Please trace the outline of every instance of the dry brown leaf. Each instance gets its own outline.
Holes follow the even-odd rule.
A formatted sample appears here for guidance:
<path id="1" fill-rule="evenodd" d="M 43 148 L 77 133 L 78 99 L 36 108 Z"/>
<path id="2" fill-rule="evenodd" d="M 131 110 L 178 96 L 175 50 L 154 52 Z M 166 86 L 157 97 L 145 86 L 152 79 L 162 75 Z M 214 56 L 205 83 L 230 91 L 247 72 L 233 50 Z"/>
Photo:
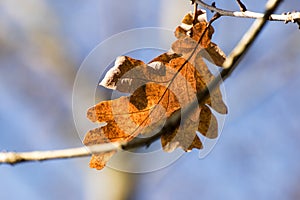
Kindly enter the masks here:
<path id="1" fill-rule="evenodd" d="M 84 141 L 84 145 L 92 145 L 118 141 L 122 142 L 130 141 L 140 134 L 148 134 L 162 127 L 166 119 L 170 117 L 177 111 L 186 107 L 197 98 L 197 93 L 205 88 L 208 83 L 214 78 L 204 62 L 202 57 L 221 65 L 224 61 L 225 56 L 215 43 L 210 42 L 214 30 L 211 26 L 206 30 L 207 23 L 203 21 L 197 23 L 193 25 L 193 20 L 190 15 L 185 17 L 182 23 L 188 23 L 189 29 L 181 27 L 176 28 L 175 34 L 178 40 L 172 44 L 172 48 L 175 53 L 165 53 L 155 58 L 147 64 L 142 61 L 125 56 L 117 57 L 114 67 L 109 70 L 100 85 L 110 89 L 117 90 L 121 92 L 130 93 L 130 96 L 125 96 L 112 100 L 100 102 L 88 110 L 87 117 L 93 122 L 101 123 L 106 122 L 105 126 L 91 130 L 86 135 Z M 162 147 L 166 151 L 172 151 L 176 148 L 180 147 L 185 151 L 190 151 L 194 148 L 201 149 L 203 146 L 197 134 L 197 131 L 209 138 L 216 138 L 218 134 L 218 126 L 216 118 L 207 105 L 222 114 L 227 113 L 227 108 L 223 101 L 220 90 L 218 88 L 211 93 L 207 101 L 196 109 L 189 116 L 185 116 L 177 126 L 174 131 L 170 131 L 163 134 L 161 138 Z M 102 169 L 116 151 L 94 154 L 90 162 L 90 167 L 98 169 Z M 200 38 L 202 38 L 201 42 L 197 45 Z"/>

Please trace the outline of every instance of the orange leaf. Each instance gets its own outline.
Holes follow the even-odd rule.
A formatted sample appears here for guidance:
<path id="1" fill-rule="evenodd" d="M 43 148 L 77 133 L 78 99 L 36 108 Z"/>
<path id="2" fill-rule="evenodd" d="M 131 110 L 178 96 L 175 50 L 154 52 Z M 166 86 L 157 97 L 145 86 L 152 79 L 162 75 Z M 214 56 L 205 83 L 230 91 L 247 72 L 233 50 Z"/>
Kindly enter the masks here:
<path id="1" fill-rule="evenodd" d="M 199 21 L 194 24 L 194 20 L 191 15 L 187 15 L 182 22 L 187 24 L 183 27 L 177 27 L 175 34 L 178 40 L 173 43 L 172 47 L 173 53 L 165 53 L 155 58 L 147 64 L 142 61 L 125 56 L 121 56 L 117 58 L 114 66 L 108 72 L 100 84 L 107 88 L 131 94 L 128 96 L 123 96 L 117 99 L 100 102 L 88 110 L 87 117 L 93 122 L 101 123 L 105 122 L 106 125 L 87 132 L 84 141 L 84 145 L 91 145 L 112 142 L 118 142 L 131 141 L 140 134 L 146 135 L 162 127 L 166 119 L 172 116 L 175 112 L 187 107 L 197 98 L 197 93 L 205 88 L 206 86 L 214 77 L 203 60 L 204 58 L 221 66 L 225 59 L 225 54 L 219 49 L 217 45 L 211 42 L 211 37 L 214 31 L 211 26 L 207 27 L 207 22 L 203 21 Z M 217 119 L 211 111 L 208 105 L 219 113 L 223 114 L 227 113 L 227 108 L 223 100 L 219 88 L 216 88 L 210 95 L 204 104 L 200 104 L 189 116 L 184 116 L 179 125 L 178 123 L 173 131 L 168 131 L 162 135 L 161 140 L 162 146 L 164 150 L 169 152 L 180 146 L 184 151 L 190 151 L 194 148 L 199 149 L 203 148 L 201 141 L 197 134 L 197 131 L 209 138 L 216 138 L 218 134 L 218 126 Z M 91 168 L 102 169 L 115 152 L 115 151 L 93 154 L 90 164 Z"/>

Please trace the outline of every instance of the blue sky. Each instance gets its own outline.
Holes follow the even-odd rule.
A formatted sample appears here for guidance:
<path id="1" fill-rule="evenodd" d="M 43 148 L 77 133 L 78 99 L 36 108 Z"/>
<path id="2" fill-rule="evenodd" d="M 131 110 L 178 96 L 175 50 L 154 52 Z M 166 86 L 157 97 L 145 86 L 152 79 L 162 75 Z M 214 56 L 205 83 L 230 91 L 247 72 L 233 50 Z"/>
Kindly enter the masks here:
<path id="1" fill-rule="evenodd" d="M 225 89 L 229 111 L 222 134 L 217 144 L 211 153 L 203 159 L 199 159 L 197 150 L 186 154 L 170 166 L 154 172 L 142 174 L 129 174 L 115 171 L 109 168 L 99 172 L 88 168 L 88 158 L 29 163 L 14 166 L 0 165 L 0 199 L 73 199 L 118 199 L 117 195 L 124 197 L 128 192 L 131 199 L 289 199 L 299 199 L 299 179 L 300 175 L 299 156 L 300 107 L 298 103 L 300 99 L 298 88 L 300 82 L 298 78 L 300 61 L 298 54 L 300 42 L 298 27 L 294 24 L 285 25 L 281 22 L 271 22 L 261 34 L 236 71 L 225 83 Z M 0 140 L 0 150 L 17 151 L 47 150 L 80 146 L 81 142 L 74 125 L 72 110 L 72 89 L 76 73 L 85 57 L 100 43 L 113 35 L 133 28 L 152 27 L 175 28 L 184 14 L 191 8 L 186 1 L 150 0 L 138 1 L 134 0 L 114 1 L 44 1 L 32 0 L 25 3 L 14 0 L 5 0 L 0 3 L 0 43 L 1 47 L 0 56 L 0 125 L 1 129 Z M 213 40 L 228 54 L 248 28 L 253 20 L 235 19 L 225 17 L 216 22 Z M 300 7 L 300 2 L 284 1 L 278 13 L 290 11 Z M 264 1 L 244 1 L 250 10 L 262 11 Z M 234 2 L 221 1 L 216 4 L 229 9 L 238 9 Z M 98 66 L 103 69 L 108 66 Z"/>

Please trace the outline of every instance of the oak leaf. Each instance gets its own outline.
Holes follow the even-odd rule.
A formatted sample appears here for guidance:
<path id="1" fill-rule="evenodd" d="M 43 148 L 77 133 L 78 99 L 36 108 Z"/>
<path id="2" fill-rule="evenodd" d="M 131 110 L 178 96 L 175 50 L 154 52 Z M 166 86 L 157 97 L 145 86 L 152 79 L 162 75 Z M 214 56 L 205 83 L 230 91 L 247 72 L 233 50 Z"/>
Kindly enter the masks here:
<path id="1" fill-rule="evenodd" d="M 88 146 L 90 145 L 114 142 L 127 142 L 132 140 L 140 134 L 146 135 L 159 130 L 163 126 L 165 121 L 177 111 L 184 108 L 197 99 L 197 92 L 203 90 L 206 86 L 214 77 L 206 65 L 202 58 L 220 65 L 224 62 L 224 54 L 215 44 L 210 41 L 213 33 L 213 28 L 204 21 L 199 21 L 195 24 L 191 23 L 192 19 L 192 15 L 187 15 L 183 22 L 189 23 L 190 27 L 188 30 L 179 26 L 176 30 L 175 34 L 178 40 L 173 43 L 172 48 L 173 52 L 165 53 L 155 58 L 147 64 L 142 61 L 125 56 L 121 56 L 116 59 L 114 67 L 109 70 L 100 84 L 104 87 L 126 93 L 130 93 L 130 96 L 125 96 L 112 100 L 100 102 L 87 111 L 87 116 L 92 122 L 101 123 L 105 122 L 106 125 L 89 131 L 86 135 L 83 143 Z M 209 138 L 216 138 L 218 134 L 218 126 L 216 118 L 209 107 L 222 114 L 227 113 L 227 108 L 223 100 L 219 88 L 211 92 L 210 96 L 204 104 L 199 102 L 199 106 L 188 116 L 185 116 L 181 123 L 176 125 L 175 130 L 164 133 L 161 138 L 162 147 L 166 151 L 171 152 L 176 148 L 180 147 L 185 151 L 190 151 L 194 148 L 199 149 L 204 148 L 197 133 L 198 132 Z M 110 152 L 93 154 L 90 163 L 90 167 L 98 169 L 102 169 L 115 152 L 115 150 Z"/>

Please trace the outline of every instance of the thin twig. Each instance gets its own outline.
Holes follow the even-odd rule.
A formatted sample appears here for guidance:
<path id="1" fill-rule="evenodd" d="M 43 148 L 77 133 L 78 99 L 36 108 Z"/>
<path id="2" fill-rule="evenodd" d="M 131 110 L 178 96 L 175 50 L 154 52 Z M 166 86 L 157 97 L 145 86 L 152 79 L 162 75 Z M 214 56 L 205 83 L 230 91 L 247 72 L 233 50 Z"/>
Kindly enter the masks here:
<path id="1" fill-rule="evenodd" d="M 111 143 L 101 144 L 85 147 L 86 146 L 76 148 L 72 148 L 59 150 L 45 151 L 21 152 L 0 152 L 0 164 L 3 163 L 10 164 L 14 164 L 31 161 L 39 161 L 57 159 L 64 159 L 69 158 L 80 157 L 89 156 L 94 153 L 101 153 L 120 149 L 122 143 L 118 142 L 114 142 L 116 143 Z"/>
<path id="2" fill-rule="evenodd" d="M 194 20 L 193 21 L 193 25 L 197 23 L 198 19 L 198 4 L 196 3 L 194 3 L 194 12 L 193 13 L 194 17 L 193 15 Z"/>
<path id="3" fill-rule="evenodd" d="M 247 11 L 247 9 L 245 5 L 240 1 L 242 0 L 236 0 L 236 1 L 240 8 L 240 11 L 243 12 Z"/>
<path id="4" fill-rule="evenodd" d="M 160 132 L 153 136 L 149 138 L 136 140 L 126 143 L 119 142 L 95 145 L 87 147 L 83 147 L 59 150 L 49 151 L 19 152 L 21 153 L 13 152 L 4 152 L 0 153 L 0 163 L 15 164 L 27 161 L 37 161 L 57 159 L 70 158 L 88 156 L 96 153 L 100 153 L 122 149 L 130 149 L 142 146 L 147 146 L 155 141 L 160 138 L 161 135 L 169 131 L 173 131 L 180 122 L 181 116 L 185 116 L 188 115 L 199 105 L 197 99 L 186 108 L 186 109 L 176 112 L 166 121 L 165 125 Z M 214 80 L 210 82 L 206 88 L 197 94 L 198 99 L 203 103 L 212 91 L 224 80 L 229 77 L 232 72 L 236 67 L 243 56 L 257 37 L 257 36 L 265 25 L 270 16 L 275 10 L 282 1 L 283 0 L 269 0 L 266 6 L 266 11 L 262 18 L 257 19 L 252 26 L 226 60 L 223 66 L 224 68 L 219 75 Z"/>
<path id="5" fill-rule="evenodd" d="M 201 6 L 205 8 L 218 13 L 222 16 L 228 16 L 244 18 L 252 18 L 256 19 L 261 18 L 265 15 L 262 13 L 260 13 L 248 11 L 243 12 L 237 11 L 231 11 L 218 8 L 212 5 L 207 4 L 205 3 L 201 0 L 196 0 L 197 3 Z M 295 22 L 296 22 L 300 20 L 300 12 L 292 12 L 290 13 L 284 14 L 278 15 L 280 14 L 271 14 L 268 18 L 268 20 L 273 21 Z"/>

